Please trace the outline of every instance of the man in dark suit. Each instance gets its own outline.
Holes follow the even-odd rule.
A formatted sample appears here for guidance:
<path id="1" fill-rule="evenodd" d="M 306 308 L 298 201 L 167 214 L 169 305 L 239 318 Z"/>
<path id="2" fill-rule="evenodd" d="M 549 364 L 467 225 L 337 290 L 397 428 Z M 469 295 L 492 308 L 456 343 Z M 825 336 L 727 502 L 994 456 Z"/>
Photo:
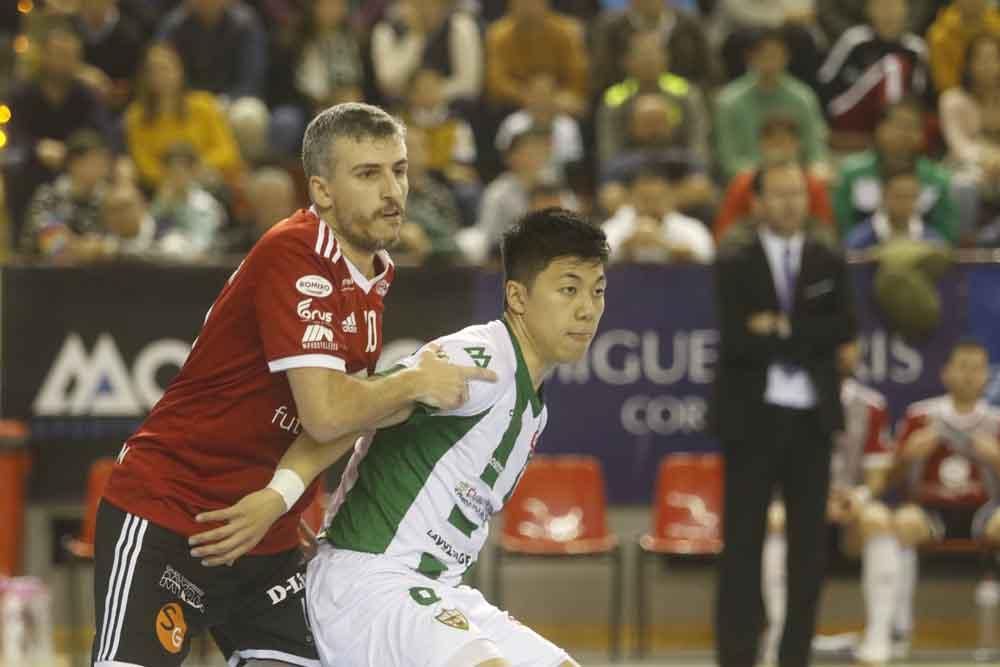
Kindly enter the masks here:
<path id="1" fill-rule="evenodd" d="M 751 667 L 755 662 L 762 623 L 761 588 L 761 556 L 767 508 L 777 486 L 786 504 L 788 589 L 786 623 L 779 653 L 780 667 L 803 667 L 808 664 L 825 557 L 825 512 L 829 482 L 832 434 L 843 427 L 837 355 L 856 335 L 847 265 L 837 252 L 805 231 L 809 209 L 806 174 L 799 164 L 788 162 L 762 167 L 754 182 L 761 216 L 755 232 L 746 241 L 723 249 L 716 264 L 721 346 L 712 419 L 725 454 L 724 550 L 720 562 L 716 622 L 717 654 L 720 667 Z"/>

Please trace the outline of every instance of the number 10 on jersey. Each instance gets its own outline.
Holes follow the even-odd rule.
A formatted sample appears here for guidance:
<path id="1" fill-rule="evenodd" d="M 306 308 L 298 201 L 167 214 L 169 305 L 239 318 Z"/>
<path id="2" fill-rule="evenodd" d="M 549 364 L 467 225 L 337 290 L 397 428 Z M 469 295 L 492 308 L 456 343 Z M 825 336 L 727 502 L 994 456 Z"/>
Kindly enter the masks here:
<path id="1" fill-rule="evenodd" d="M 378 345 L 378 340 L 377 317 L 376 311 L 370 310 L 365 310 L 364 314 L 367 333 L 367 341 L 366 352 L 376 352 Z"/>

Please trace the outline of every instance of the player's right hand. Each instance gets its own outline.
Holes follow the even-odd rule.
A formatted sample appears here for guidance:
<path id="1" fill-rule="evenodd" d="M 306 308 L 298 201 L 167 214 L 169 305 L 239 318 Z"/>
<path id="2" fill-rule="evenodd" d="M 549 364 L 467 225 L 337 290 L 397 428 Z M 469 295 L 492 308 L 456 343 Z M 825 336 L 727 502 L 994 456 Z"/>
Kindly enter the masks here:
<path id="1" fill-rule="evenodd" d="M 418 379 L 419 393 L 417 400 L 425 405 L 442 410 L 457 409 L 469 399 L 469 381 L 497 382 L 498 376 L 491 370 L 474 366 L 462 366 L 451 363 L 438 345 L 430 345 L 420 356 L 415 370 L 420 374 Z"/>

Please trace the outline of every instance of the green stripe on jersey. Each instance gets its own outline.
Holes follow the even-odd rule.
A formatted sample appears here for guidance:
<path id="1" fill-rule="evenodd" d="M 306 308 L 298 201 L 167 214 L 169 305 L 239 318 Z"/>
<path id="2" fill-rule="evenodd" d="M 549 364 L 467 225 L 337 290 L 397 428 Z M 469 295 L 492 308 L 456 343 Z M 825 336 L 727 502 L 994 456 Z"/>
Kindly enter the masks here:
<path id="1" fill-rule="evenodd" d="M 393 539 L 402 520 L 426 483 L 438 461 L 488 414 L 490 409 L 471 417 L 433 416 L 419 409 L 404 424 L 378 431 L 365 458 L 360 463 L 357 480 L 327 530 L 326 537 L 334 546 L 368 553 L 384 553 Z"/>

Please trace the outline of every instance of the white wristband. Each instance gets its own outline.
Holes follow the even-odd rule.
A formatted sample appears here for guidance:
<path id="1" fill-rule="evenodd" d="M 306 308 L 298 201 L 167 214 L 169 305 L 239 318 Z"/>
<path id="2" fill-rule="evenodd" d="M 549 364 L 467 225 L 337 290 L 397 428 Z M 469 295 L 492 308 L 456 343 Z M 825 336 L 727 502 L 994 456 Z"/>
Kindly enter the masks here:
<path id="1" fill-rule="evenodd" d="M 295 504 L 305 491 L 306 486 L 297 473 L 290 469 L 286 468 L 277 469 L 267 487 L 277 492 L 284 500 L 286 513 Z"/>

